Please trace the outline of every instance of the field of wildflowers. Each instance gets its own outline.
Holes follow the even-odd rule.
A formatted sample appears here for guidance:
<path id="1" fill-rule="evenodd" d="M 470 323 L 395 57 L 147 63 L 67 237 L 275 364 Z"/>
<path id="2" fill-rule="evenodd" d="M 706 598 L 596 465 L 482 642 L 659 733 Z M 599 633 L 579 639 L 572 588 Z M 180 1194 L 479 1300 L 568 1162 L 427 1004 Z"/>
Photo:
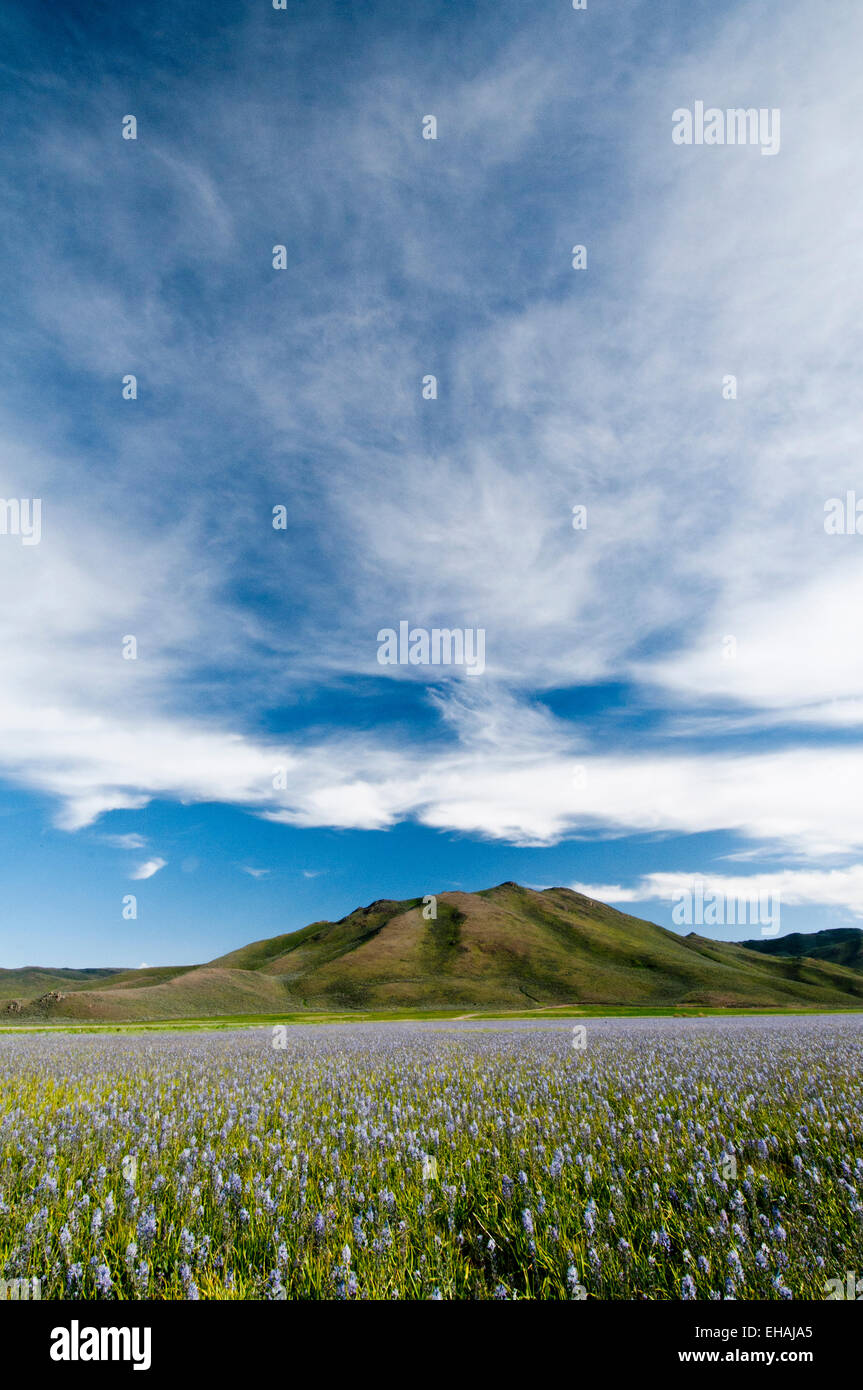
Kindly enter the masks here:
<path id="1" fill-rule="evenodd" d="M 278 1048 L 268 1028 L 182 1036 L 0 1036 L 0 1277 L 40 1278 L 43 1298 L 407 1299 L 770 1299 L 825 1298 L 825 1283 L 863 1265 L 863 1018 L 589 1019 L 583 1048 L 566 1022 L 390 1023 L 292 1027 Z"/>

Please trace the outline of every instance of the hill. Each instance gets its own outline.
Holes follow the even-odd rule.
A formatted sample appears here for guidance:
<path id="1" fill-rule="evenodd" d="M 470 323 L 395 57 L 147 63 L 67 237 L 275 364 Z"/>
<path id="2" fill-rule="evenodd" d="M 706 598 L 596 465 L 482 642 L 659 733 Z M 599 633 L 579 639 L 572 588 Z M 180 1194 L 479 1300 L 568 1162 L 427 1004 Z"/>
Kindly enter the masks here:
<path id="1" fill-rule="evenodd" d="M 784 936 L 741 942 L 745 948 L 770 954 L 827 961 L 863 972 L 863 931 L 857 928 L 836 928 L 810 933 L 794 933 Z"/>
<path id="2" fill-rule="evenodd" d="M 298 931 L 246 945 L 202 966 L 115 972 L 67 972 L 106 978 L 70 980 L 60 1001 L 18 997 L 17 1017 L 134 1021 L 279 1012 L 426 1008 L 519 1009 L 571 1004 L 644 1006 L 765 1007 L 863 1007 L 863 974 L 829 959 L 791 958 L 764 951 L 762 943 L 730 944 L 690 934 L 685 937 L 561 887 L 538 891 L 507 883 L 475 893 L 447 892 L 436 896 L 436 919 L 423 918 L 423 899 L 377 901 L 336 922 L 318 921 Z M 62 976 L 62 971 L 44 971 L 44 978 Z"/>
<path id="3" fill-rule="evenodd" d="M 82 969 L 78 970 L 62 968 L 43 968 L 30 966 L 16 969 L 0 969 L 0 1000 L 32 996 L 53 990 L 87 989 L 122 972 L 108 968 Z"/>

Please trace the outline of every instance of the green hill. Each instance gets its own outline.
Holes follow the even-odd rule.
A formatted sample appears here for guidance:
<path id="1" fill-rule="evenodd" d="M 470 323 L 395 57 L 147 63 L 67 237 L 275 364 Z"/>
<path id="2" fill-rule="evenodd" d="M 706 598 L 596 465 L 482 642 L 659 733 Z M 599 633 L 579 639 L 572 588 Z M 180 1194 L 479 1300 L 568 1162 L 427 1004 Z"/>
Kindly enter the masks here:
<path id="1" fill-rule="evenodd" d="M 105 982 L 121 971 L 108 968 L 75 969 L 59 968 L 43 968 L 30 966 L 16 969 L 0 969 L 0 1000 L 34 996 L 53 990 L 66 990 L 86 989 Z"/>
<path id="2" fill-rule="evenodd" d="M 299 931 L 246 945 L 203 966 L 116 972 L 66 972 L 78 976 L 101 974 L 100 980 L 79 979 L 51 986 L 64 992 L 63 1000 L 44 1002 L 18 995 L 21 1017 L 131 1021 L 305 1011 L 412 1009 L 522 1009 L 566 1005 L 736 1007 L 863 1007 L 863 973 L 827 958 L 787 957 L 765 950 L 765 943 L 730 944 L 691 934 L 685 937 L 564 888 L 538 891 L 506 883 L 477 893 L 445 892 L 436 897 L 436 919 L 423 918 L 423 899 L 377 901 L 336 922 L 316 922 Z M 44 971 L 44 977 L 59 978 L 64 972 Z"/>
<path id="3" fill-rule="evenodd" d="M 863 931 L 857 928 L 836 928 L 810 933 L 793 933 L 785 936 L 746 941 L 740 944 L 749 949 L 773 955 L 779 955 L 797 958 L 806 957 L 816 960 L 827 961 L 863 972 Z"/>

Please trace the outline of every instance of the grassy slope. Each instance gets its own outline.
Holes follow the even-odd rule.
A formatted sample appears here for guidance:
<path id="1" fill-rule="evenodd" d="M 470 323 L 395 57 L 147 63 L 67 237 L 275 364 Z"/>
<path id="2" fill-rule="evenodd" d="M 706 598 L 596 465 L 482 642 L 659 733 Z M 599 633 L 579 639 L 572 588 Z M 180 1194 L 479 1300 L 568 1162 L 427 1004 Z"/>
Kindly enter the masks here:
<path id="1" fill-rule="evenodd" d="M 748 948 L 757 952 L 798 958 L 803 956 L 829 962 L 863 972 L 863 931 L 857 928 L 837 928 L 811 933 L 793 933 L 781 937 L 765 938 L 740 943 Z"/>
<path id="2" fill-rule="evenodd" d="M 0 1001 L 33 1001 L 47 992 L 57 990 L 65 994 L 84 992 L 136 989 L 169 981 L 189 971 L 200 968 L 195 966 L 172 967 L 164 966 L 138 969 L 98 968 L 77 970 L 54 968 L 24 967 L 17 970 L 0 970 Z"/>
<path id="3" fill-rule="evenodd" d="M 77 1020 L 136 1021 L 253 1013 L 260 1011 L 277 1012 L 287 1007 L 289 1001 L 283 983 L 252 972 L 205 967 L 188 970 L 183 975 L 159 984 L 120 990 L 94 990 L 71 993 L 59 1004 L 44 1009 L 34 1005 L 15 1017 L 30 1019 L 40 1015 L 51 1019 L 60 1017 Z"/>
<path id="4" fill-rule="evenodd" d="M 562 888 L 538 892 L 510 883 L 475 894 L 453 892 L 438 895 L 436 921 L 422 918 L 422 899 L 376 902 L 335 923 L 317 922 L 295 933 L 253 943 L 199 968 L 121 973 L 93 988 L 78 988 L 46 1012 L 49 1018 L 128 1020 L 193 1018 L 311 1010 L 486 1009 L 521 1010 L 565 1005 L 649 1007 L 863 1007 L 863 975 L 826 960 L 790 959 L 690 934 L 687 938 Z M 30 1005 L 24 1018 L 46 1015 L 44 1006 Z"/>
<path id="5" fill-rule="evenodd" d="M 95 968 L 78 970 L 59 968 L 22 967 L 14 970 L 0 969 L 0 999 L 19 999 L 30 998 L 52 990 L 86 989 L 106 982 L 119 971 Z"/>

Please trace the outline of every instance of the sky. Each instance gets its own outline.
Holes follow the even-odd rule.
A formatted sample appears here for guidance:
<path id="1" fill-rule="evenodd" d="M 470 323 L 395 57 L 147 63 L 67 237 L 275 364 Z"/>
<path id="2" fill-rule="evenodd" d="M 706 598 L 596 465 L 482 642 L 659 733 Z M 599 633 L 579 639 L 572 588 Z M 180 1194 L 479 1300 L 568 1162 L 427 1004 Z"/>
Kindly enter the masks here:
<path id="1" fill-rule="evenodd" d="M 783 932 L 863 924 L 863 543 L 847 493 L 863 493 L 861 455 L 863 14 L 856 0 L 832 2 L 826 24 L 798 0 L 669 3 L 484 0 L 471 4 L 251 0 L 9 6 L 0 18 L 0 323 L 5 351 L 0 383 L 0 641 L 0 966 L 186 964 L 374 901 L 501 883 L 573 886 L 669 927 L 680 887 L 780 895 Z M 675 142 L 675 113 L 696 106 L 781 113 L 779 145 Z M 482 631 L 483 665 L 381 664 L 381 632 Z M 758 930 L 727 923 L 709 934 L 742 940 Z M 843 535 L 827 522 L 840 502 L 853 516 Z"/>

